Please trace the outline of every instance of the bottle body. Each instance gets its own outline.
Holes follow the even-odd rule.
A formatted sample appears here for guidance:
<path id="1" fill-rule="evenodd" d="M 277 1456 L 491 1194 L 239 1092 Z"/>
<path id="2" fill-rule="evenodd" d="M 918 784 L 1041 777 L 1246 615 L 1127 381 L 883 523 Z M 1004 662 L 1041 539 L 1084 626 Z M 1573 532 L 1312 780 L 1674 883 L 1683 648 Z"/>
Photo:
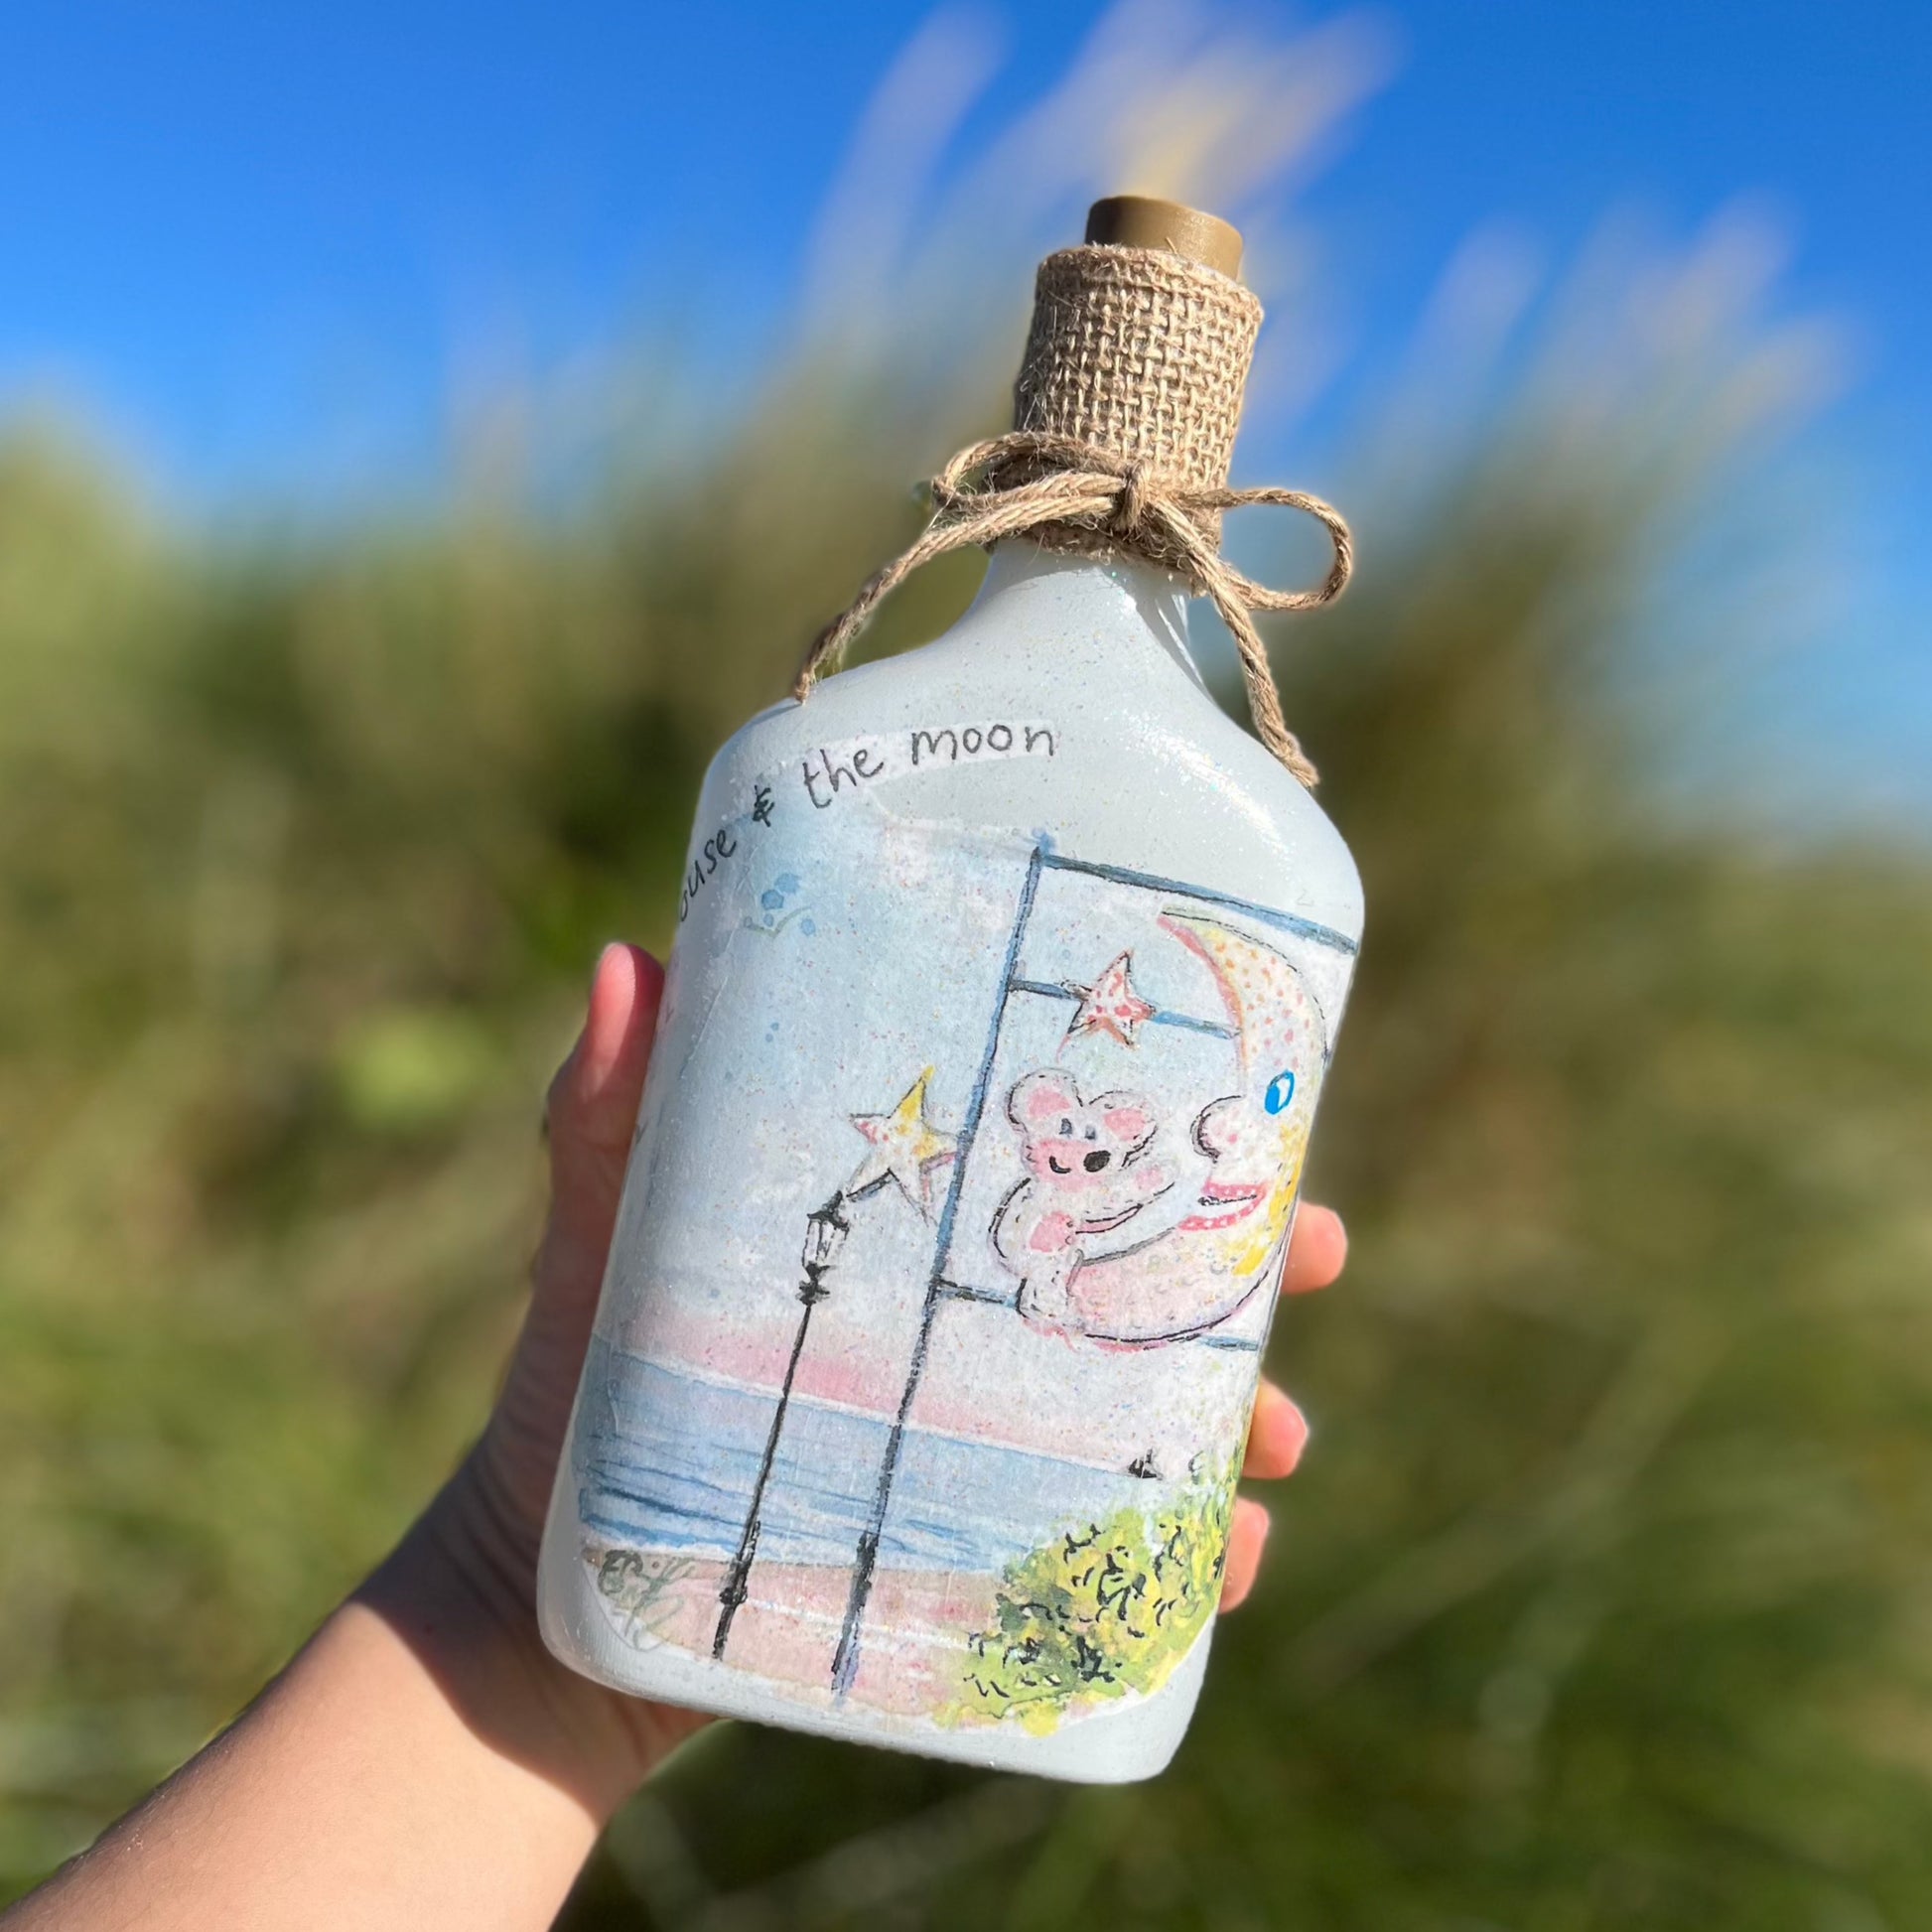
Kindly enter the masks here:
<path id="1" fill-rule="evenodd" d="M 934 646 L 843 677 L 753 722 L 718 755 L 703 790 L 656 1048 L 597 1325 L 545 1538 L 538 1607 L 547 1641 L 572 1666 L 637 1695 L 1043 1775 L 1115 1782 L 1161 1769 L 1184 1731 L 1205 1663 L 1233 1490 L 1306 1147 L 1360 934 L 1360 888 L 1343 844 L 1309 796 L 1211 703 L 1185 654 L 1183 603 L 1148 566 L 1053 558 L 1022 542 L 1001 545 L 975 609 Z"/>

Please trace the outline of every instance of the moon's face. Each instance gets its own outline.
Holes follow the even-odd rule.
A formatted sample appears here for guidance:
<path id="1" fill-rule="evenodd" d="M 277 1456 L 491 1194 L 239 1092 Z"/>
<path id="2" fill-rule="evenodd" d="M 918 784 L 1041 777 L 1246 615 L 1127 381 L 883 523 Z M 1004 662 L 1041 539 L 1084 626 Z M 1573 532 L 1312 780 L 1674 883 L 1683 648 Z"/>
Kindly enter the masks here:
<path id="1" fill-rule="evenodd" d="M 1177 1231 L 1221 1239 L 1201 1241 L 1199 1261 L 1211 1272 L 1245 1278 L 1263 1267 L 1287 1223 L 1306 1144 L 1306 1134 L 1295 1123 L 1267 1114 L 1265 1098 L 1258 1108 L 1252 1095 L 1242 1094 L 1215 1101 L 1197 1118 L 1194 1131 L 1195 1142 L 1213 1163 L 1191 1213 L 1180 1221 Z"/>
<path id="2" fill-rule="evenodd" d="M 1201 1331 L 1229 1317 L 1271 1274 L 1291 1218 L 1325 1054 L 1325 1031 L 1319 1012 L 1292 965 L 1271 947 L 1216 921 L 1171 912 L 1161 925 L 1209 966 L 1236 1039 L 1241 1089 L 1206 1105 L 1193 1122 L 1193 1139 L 1210 1164 L 1189 1211 L 1165 1236 L 1122 1254 L 1081 1263 L 1068 1282 L 1068 1296 L 1084 1332 L 1097 1339 L 1149 1345 Z"/>

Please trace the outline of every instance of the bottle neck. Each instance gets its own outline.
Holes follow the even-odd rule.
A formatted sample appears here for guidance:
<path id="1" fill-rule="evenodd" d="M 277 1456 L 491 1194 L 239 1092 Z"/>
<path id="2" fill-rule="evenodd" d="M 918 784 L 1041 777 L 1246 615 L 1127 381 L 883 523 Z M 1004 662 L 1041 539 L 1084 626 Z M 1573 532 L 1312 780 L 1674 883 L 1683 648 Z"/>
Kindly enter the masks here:
<path id="1" fill-rule="evenodd" d="M 1017 628 L 1026 627 L 1029 605 L 1050 603 L 1062 609 L 1070 596 L 1099 619 L 1111 619 L 1127 635 L 1144 634 L 1151 646 L 1179 668 L 1196 688 L 1206 689 L 1191 653 L 1188 628 L 1188 591 L 1173 574 L 1137 557 L 1118 554 L 1102 557 L 1050 550 L 1021 535 L 997 542 L 969 616 L 1005 626 L 1010 614 Z"/>

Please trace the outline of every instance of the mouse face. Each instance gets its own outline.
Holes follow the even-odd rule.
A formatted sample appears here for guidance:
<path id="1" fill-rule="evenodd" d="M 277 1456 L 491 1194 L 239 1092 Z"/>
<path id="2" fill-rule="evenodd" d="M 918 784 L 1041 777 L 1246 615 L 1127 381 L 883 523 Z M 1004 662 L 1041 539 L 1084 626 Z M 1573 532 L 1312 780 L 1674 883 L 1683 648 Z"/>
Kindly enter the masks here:
<path id="1" fill-rule="evenodd" d="M 1151 1105 L 1136 1093 L 1111 1092 L 1086 1101 L 1075 1083 L 1054 1069 L 1031 1073 L 1016 1084 L 1009 1099 L 1009 1115 L 1022 1135 L 1021 1159 L 1028 1172 L 1044 1186 L 1067 1195 L 1111 1192 L 1119 1183 L 1122 1170 L 1152 1140 L 1157 1123 Z"/>

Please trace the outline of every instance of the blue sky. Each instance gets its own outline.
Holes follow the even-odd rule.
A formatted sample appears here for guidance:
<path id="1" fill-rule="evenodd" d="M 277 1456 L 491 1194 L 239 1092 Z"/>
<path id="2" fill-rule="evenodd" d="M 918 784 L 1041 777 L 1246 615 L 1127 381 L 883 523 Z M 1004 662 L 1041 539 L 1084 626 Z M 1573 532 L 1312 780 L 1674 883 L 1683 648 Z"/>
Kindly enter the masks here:
<path id="1" fill-rule="evenodd" d="M 84 408 L 162 492 L 214 506 L 374 484 L 435 446 L 455 367 L 480 336 L 505 323 L 543 354 L 611 341 L 657 314 L 681 270 L 700 264 L 724 341 L 755 345 L 793 290 L 799 249 L 861 110 L 918 16 L 901 6 L 523 4 L 279 0 L 277 5 L 13 7 L 0 40 L 0 399 L 54 392 Z M 1866 478 L 1874 511 L 1846 717 L 1891 758 L 1912 760 L 1899 721 L 1932 737 L 1932 683 L 1923 666 L 1932 567 L 1917 555 L 1932 500 L 1931 24 L 1912 4 L 1568 4 L 1568 0 L 1397 0 L 1387 8 L 1400 65 L 1303 200 L 1341 289 L 1357 384 L 1410 330 L 1446 261 L 1478 223 L 1506 221 L 1561 257 L 1612 207 L 1634 205 L 1686 232 L 1739 194 L 1760 198 L 1798 238 L 1785 299 L 1850 318 L 1861 345 L 1859 377 L 1827 426 Z M 1056 75 L 1101 9 L 1031 2 L 1008 10 L 1010 56 L 981 112 L 1006 114 Z"/>

